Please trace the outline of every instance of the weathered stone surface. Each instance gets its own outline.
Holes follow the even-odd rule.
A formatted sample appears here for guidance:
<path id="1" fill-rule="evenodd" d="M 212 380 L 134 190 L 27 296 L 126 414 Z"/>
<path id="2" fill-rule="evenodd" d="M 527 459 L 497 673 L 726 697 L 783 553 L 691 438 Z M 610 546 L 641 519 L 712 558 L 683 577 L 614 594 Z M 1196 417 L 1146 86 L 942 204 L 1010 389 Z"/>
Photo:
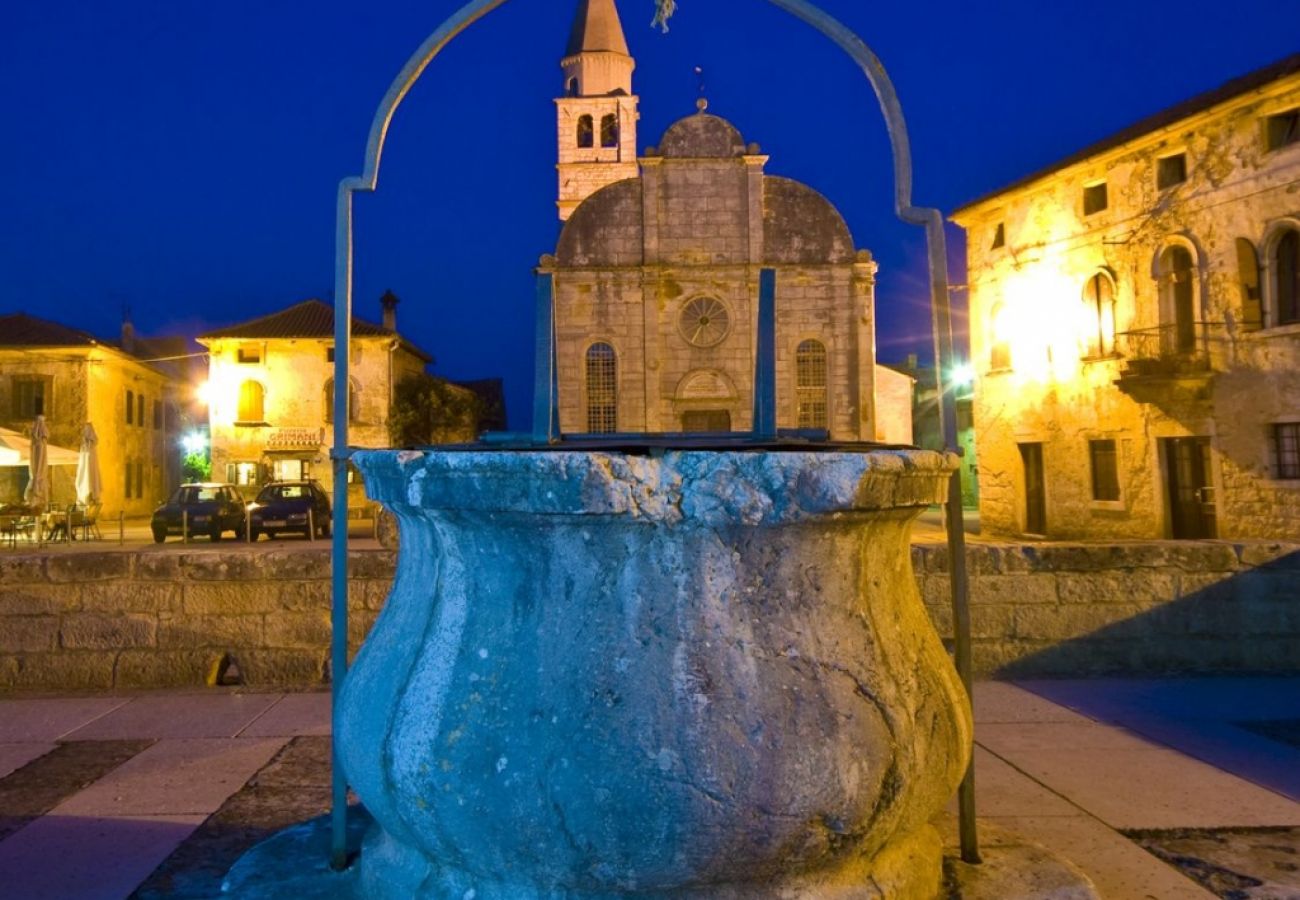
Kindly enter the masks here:
<path id="1" fill-rule="evenodd" d="M 65 651 L 58 653 L 35 653 L 18 656 L 19 670 L 14 680 L 14 686 L 19 689 L 58 690 L 62 691 L 83 690 L 104 690 L 113 686 L 114 667 L 117 655 L 117 651 Z"/>
<path id="2" fill-rule="evenodd" d="M 85 552 L 74 554 L 48 556 L 46 560 L 46 573 L 51 582 L 86 582 L 100 580 L 126 578 L 130 576 L 134 555 L 124 553 L 94 553 Z"/>
<path id="3" fill-rule="evenodd" d="M 179 605 L 181 591 L 179 585 L 172 583 L 140 583 L 133 580 L 84 584 L 80 591 L 81 607 L 88 612 L 125 612 L 160 613 L 175 610 Z"/>
<path id="4" fill-rule="evenodd" d="M 349 551 L 349 574 L 352 579 L 392 579 L 396 570 L 396 553 L 387 551 L 382 552 L 368 551 Z"/>
<path id="5" fill-rule="evenodd" d="M 135 574 L 137 579 L 143 580 L 154 579 L 173 583 L 180 580 L 181 568 L 181 557 L 172 552 L 159 550 L 153 553 L 140 553 L 135 564 Z"/>
<path id="6" fill-rule="evenodd" d="M 186 578 L 196 581 L 252 581 L 264 577 L 265 569 L 260 554 L 209 551 L 184 553 L 181 558 L 181 566 Z"/>
<path id="7" fill-rule="evenodd" d="M 118 656 L 113 674 L 114 686 L 119 688 L 150 687 L 166 684 L 205 684 L 215 669 L 220 654 L 209 650 L 137 650 L 123 650 Z"/>
<path id="8" fill-rule="evenodd" d="M 182 608 L 187 615 L 238 615 L 277 612 L 282 608 L 281 602 L 282 586 L 275 582 L 255 581 L 251 583 L 239 582 L 186 584 L 183 587 Z"/>
<path id="9" fill-rule="evenodd" d="M 1014 634 L 1018 637 L 1033 639 L 1054 640 L 1063 634 L 1078 636 L 1088 635 L 1112 624 L 1134 618 L 1140 611 L 1137 607 L 1120 604 L 1107 604 L 1099 606 L 1060 606 L 1056 607 L 1030 606 L 1021 607 L 1016 610 L 1014 620 Z"/>
<path id="10" fill-rule="evenodd" d="M 227 649 L 234 648 L 254 648 L 264 645 L 264 617 L 260 615 L 216 615 L 212 616 L 183 616 L 160 623 L 157 642 L 160 648 L 188 648 L 203 647 Z"/>
<path id="11" fill-rule="evenodd" d="M 108 650 L 152 646 L 156 640 L 156 618 L 137 615 L 123 615 L 107 616 L 89 613 L 79 613 L 64 617 L 60 631 L 61 646 L 68 649 L 101 649 Z"/>
<path id="12" fill-rule="evenodd" d="M 988 575 L 973 584 L 972 594 L 982 602 L 999 604 L 1006 603 L 1031 603 L 1054 604 L 1058 601 L 1057 581 L 1055 576 L 1047 574 L 1019 574 L 1017 575 Z"/>
<path id="13" fill-rule="evenodd" d="M 322 548 L 307 550 L 280 550 L 262 554 L 262 569 L 268 578 L 280 580 L 320 580 L 329 578 L 330 568 L 329 549 Z"/>
<path id="14" fill-rule="evenodd" d="M 630 886 L 665 897 L 930 897 L 938 888 L 939 841 L 927 822 L 957 784 L 970 746 L 970 715 L 946 655 L 926 620 L 908 563 L 907 526 L 917 504 L 942 495 L 953 460 L 934 454 L 668 454 L 659 459 L 581 453 L 399 455 L 367 452 L 356 458 L 371 490 L 408 518 L 396 591 L 346 683 L 339 739 L 351 782 L 381 825 L 363 854 L 363 887 L 372 897 L 534 897 L 624 893 Z M 417 847 L 457 864 L 433 869 Z"/>
<path id="15" fill-rule="evenodd" d="M 318 612 L 280 612 L 266 617 L 264 634 L 266 646 L 274 648 L 323 648 L 329 645 L 331 636 L 330 617 L 328 611 Z"/>
<path id="16" fill-rule="evenodd" d="M 0 616 L 22 616 L 46 613 L 53 614 L 75 611 L 80 608 L 80 595 L 76 589 L 61 585 L 39 584 L 26 584 L 19 586 L 6 586 L 0 590 Z"/>
<path id="17" fill-rule="evenodd" d="M 0 630 L 0 652 L 13 653 L 36 652 L 50 650 L 56 645 L 59 628 L 59 618 L 52 616 L 14 616 L 5 618 L 3 626 Z"/>
<path id="18" fill-rule="evenodd" d="M 308 650 L 280 649 L 269 649 L 244 652 L 236 657 L 246 684 L 256 686 L 283 685 L 313 685 L 322 683 L 328 654 L 324 649 Z"/>
<path id="19" fill-rule="evenodd" d="M 26 554 L 21 556 L 15 555 L 7 555 L 0 558 L 0 585 L 25 584 L 44 581 L 43 555 Z"/>

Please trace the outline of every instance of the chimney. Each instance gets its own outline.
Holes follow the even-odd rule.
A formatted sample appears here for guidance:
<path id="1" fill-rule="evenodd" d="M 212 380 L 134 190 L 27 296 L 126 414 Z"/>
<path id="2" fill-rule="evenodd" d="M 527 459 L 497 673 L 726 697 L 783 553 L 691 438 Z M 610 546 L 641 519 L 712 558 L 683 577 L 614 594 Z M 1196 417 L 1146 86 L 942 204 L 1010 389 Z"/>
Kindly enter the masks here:
<path id="1" fill-rule="evenodd" d="M 391 290 L 387 290 L 380 300 L 382 311 L 382 324 L 384 328 L 390 331 L 396 332 L 396 309 L 400 300 Z"/>
<path id="2" fill-rule="evenodd" d="M 124 351 L 129 354 L 133 354 L 135 350 L 135 334 L 133 325 L 131 321 L 129 307 L 124 307 L 123 312 L 123 318 L 121 328 L 121 346 Z"/>
<path id="3" fill-rule="evenodd" d="M 906 368 L 914 373 L 918 370 L 919 362 L 918 354 L 908 354 L 906 360 Z"/>

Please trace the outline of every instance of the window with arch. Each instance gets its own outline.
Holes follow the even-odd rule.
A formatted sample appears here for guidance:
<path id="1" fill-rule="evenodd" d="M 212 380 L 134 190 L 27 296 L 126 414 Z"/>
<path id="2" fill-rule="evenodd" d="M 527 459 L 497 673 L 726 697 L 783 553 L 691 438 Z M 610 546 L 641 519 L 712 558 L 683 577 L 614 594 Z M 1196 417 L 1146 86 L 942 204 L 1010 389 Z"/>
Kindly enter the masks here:
<path id="1" fill-rule="evenodd" d="M 596 343 L 589 347 L 586 354 L 587 433 L 613 433 L 617 431 L 617 386 L 616 355 L 613 347 L 606 343 Z"/>
<path id="2" fill-rule="evenodd" d="M 260 422 L 264 420 L 264 388 L 259 382 L 252 380 L 246 380 L 240 384 L 238 404 L 238 422 Z"/>
<path id="3" fill-rule="evenodd" d="M 1272 305 L 1276 325 L 1300 324 L 1300 229 L 1288 227 L 1274 243 L 1270 261 L 1273 272 L 1273 287 L 1274 301 Z"/>
<path id="4" fill-rule="evenodd" d="M 799 344 L 796 351 L 796 384 L 798 427 L 824 429 L 828 427 L 827 354 L 825 346 L 817 340 L 806 340 Z"/>
<path id="5" fill-rule="evenodd" d="M 1162 350 L 1166 352 L 1187 353 L 1196 349 L 1195 291 L 1195 264 L 1191 251 L 1180 245 L 1173 245 L 1164 250 L 1159 259 L 1159 281 L 1161 293 L 1162 327 Z"/>
<path id="6" fill-rule="evenodd" d="M 335 384 L 334 379 L 330 378 L 325 382 L 324 391 L 324 419 L 327 424 L 333 424 L 335 420 L 334 413 L 334 405 L 335 397 L 334 388 Z M 348 422 L 356 422 L 358 405 L 356 384 L 351 383 L 348 398 Z"/>
<path id="7" fill-rule="evenodd" d="M 579 117 L 577 127 L 577 146 L 580 148 L 590 148 L 594 146 L 594 130 L 593 117 L 590 115 L 583 115 Z"/>
<path id="8" fill-rule="evenodd" d="M 1105 272 L 1097 272 L 1087 282 L 1084 292 L 1084 300 L 1088 331 L 1084 350 L 1085 358 L 1095 359 L 1110 356 L 1115 352 L 1115 287 L 1110 277 Z"/>
<path id="9" fill-rule="evenodd" d="M 613 114 L 607 114 L 602 117 L 601 122 L 601 146 L 605 148 L 613 148 L 619 146 L 619 129 L 617 117 Z"/>
<path id="10" fill-rule="evenodd" d="M 1009 337 L 1009 312 L 1004 304 L 998 303 L 992 307 L 990 318 L 990 347 L 989 366 L 992 371 L 1006 370 L 1011 368 L 1012 361 Z"/>
<path id="11" fill-rule="evenodd" d="M 571 97 L 575 97 L 579 96 L 579 80 L 576 76 L 569 79 L 567 86 L 567 96 Z"/>

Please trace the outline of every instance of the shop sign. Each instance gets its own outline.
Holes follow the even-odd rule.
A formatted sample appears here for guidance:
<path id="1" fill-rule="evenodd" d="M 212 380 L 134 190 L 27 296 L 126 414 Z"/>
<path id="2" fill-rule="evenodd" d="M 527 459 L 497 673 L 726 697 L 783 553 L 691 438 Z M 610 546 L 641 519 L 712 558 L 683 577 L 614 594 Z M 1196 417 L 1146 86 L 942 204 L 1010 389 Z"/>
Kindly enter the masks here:
<path id="1" fill-rule="evenodd" d="M 324 438 L 324 429 L 308 428 L 279 428 L 269 431 L 266 448 L 269 451 L 306 450 L 316 450 L 322 445 Z"/>

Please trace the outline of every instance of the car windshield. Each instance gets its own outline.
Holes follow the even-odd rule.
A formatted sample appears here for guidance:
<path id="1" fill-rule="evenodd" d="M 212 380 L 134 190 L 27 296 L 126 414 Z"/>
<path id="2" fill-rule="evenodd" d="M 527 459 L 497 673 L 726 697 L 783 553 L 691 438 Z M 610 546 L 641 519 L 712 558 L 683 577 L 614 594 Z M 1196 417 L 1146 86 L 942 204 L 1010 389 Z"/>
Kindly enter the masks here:
<path id="1" fill-rule="evenodd" d="M 304 485 L 273 485 L 264 488 L 257 498 L 258 502 L 265 503 L 280 500 L 302 499 L 310 497 L 309 488 Z"/>
<path id="2" fill-rule="evenodd" d="M 220 499 L 221 489 L 217 487 L 199 486 L 183 486 L 178 490 L 176 500 L 180 505 L 189 505 L 199 503 L 216 501 Z"/>

